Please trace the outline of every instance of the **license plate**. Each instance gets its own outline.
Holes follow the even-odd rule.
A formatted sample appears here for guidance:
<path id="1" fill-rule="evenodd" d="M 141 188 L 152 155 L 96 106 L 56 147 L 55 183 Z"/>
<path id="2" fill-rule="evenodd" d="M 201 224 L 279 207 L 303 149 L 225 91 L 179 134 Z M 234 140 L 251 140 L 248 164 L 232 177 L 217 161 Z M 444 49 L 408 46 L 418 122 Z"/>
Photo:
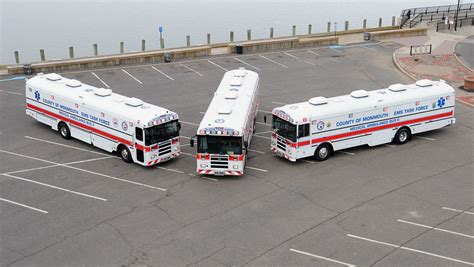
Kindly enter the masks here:
<path id="1" fill-rule="evenodd" d="M 224 172 L 222 171 L 216 171 L 215 170 L 214 175 L 219 176 L 224 176 Z"/>

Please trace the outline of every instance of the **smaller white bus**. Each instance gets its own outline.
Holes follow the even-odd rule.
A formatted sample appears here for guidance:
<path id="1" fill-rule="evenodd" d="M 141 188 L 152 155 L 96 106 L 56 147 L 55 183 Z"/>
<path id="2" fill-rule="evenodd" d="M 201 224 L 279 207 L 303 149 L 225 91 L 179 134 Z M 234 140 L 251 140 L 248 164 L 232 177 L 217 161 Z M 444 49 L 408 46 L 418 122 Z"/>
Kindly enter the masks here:
<path id="1" fill-rule="evenodd" d="M 406 85 L 398 84 L 392 85 L 387 88 L 373 91 L 357 90 L 348 95 L 329 98 L 321 97 L 310 98 L 307 102 L 286 105 L 272 110 L 272 127 L 271 150 L 274 154 L 292 161 L 302 158 L 313 157 L 319 161 L 326 160 L 334 151 L 362 145 L 374 146 L 391 142 L 398 144 L 404 144 L 415 134 L 441 128 L 455 123 L 454 113 L 455 105 L 455 90 L 443 81 L 420 80 L 414 84 Z"/>
<path id="2" fill-rule="evenodd" d="M 26 114 L 58 131 L 62 137 L 66 139 L 75 138 L 109 152 L 115 152 L 127 163 L 133 162 L 145 166 L 151 166 L 178 156 L 180 152 L 179 135 L 180 125 L 177 114 L 168 110 L 142 101 L 136 98 L 131 98 L 114 93 L 109 89 L 98 88 L 85 84 L 73 79 L 68 79 L 54 73 L 44 75 L 40 74 L 26 81 Z"/>
<path id="3" fill-rule="evenodd" d="M 259 101 L 259 75 L 252 71 L 247 70 L 243 68 L 226 72 L 203 118 L 197 131 L 197 173 L 200 174 L 224 176 L 222 175 L 240 176 L 244 174 L 244 169 L 247 157 L 247 151 L 255 129 L 255 124 Z M 191 147 L 194 147 L 194 139 L 191 139 Z"/>

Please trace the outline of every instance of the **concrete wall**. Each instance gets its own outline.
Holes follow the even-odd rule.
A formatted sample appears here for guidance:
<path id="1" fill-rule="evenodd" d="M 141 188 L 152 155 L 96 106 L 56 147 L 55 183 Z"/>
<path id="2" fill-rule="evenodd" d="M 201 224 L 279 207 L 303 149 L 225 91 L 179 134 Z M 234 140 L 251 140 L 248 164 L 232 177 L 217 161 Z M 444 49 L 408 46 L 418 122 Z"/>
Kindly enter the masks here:
<path id="1" fill-rule="evenodd" d="M 371 39 L 374 40 L 381 40 L 393 38 L 397 38 L 415 36 L 426 36 L 427 34 L 427 28 L 410 28 L 406 29 L 388 30 L 387 31 L 373 32 L 371 34 Z"/>

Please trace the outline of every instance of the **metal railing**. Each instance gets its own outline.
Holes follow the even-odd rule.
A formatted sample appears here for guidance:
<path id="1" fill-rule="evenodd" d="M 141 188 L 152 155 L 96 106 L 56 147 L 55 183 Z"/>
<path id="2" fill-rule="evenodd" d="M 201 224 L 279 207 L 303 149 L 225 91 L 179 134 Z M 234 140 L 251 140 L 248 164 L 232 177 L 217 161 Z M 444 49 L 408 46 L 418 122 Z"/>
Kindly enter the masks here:
<path id="1" fill-rule="evenodd" d="M 424 7 L 413 8 L 402 10 L 401 15 L 401 22 L 400 27 L 402 28 L 407 27 L 411 28 L 423 21 L 429 20 L 431 21 L 443 19 L 447 16 L 456 13 L 457 5 L 446 5 L 442 6 L 438 6 Z M 467 3 L 459 5 L 459 13 L 465 12 L 467 13 L 474 12 L 474 3 Z"/>
<path id="2" fill-rule="evenodd" d="M 457 22 L 457 26 L 458 28 L 462 28 L 464 26 L 474 26 L 474 14 L 473 16 L 463 17 L 459 17 Z M 454 24 L 450 25 L 452 24 L 446 23 L 445 21 L 441 21 L 436 23 L 436 31 L 451 30 L 453 27 L 454 29 Z"/>

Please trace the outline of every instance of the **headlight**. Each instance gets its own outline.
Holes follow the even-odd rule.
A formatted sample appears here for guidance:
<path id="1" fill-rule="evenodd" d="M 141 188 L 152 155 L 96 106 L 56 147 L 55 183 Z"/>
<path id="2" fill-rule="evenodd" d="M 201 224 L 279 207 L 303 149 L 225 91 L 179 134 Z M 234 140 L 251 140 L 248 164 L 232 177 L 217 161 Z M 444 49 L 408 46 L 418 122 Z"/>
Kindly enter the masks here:
<path id="1" fill-rule="evenodd" d="M 203 168 L 207 167 L 207 165 L 205 164 L 200 164 L 200 167 Z"/>
<path id="2" fill-rule="evenodd" d="M 292 154 L 292 150 L 288 150 L 288 154 L 291 155 Z"/>
<path id="3" fill-rule="evenodd" d="M 233 165 L 234 170 L 235 169 L 238 169 L 238 165 Z"/>
<path id="4" fill-rule="evenodd" d="M 174 150 L 177 151 L 178 149 L 178 147 L 175 147 Z"/>
<path id="5" fill-rule="evenodd" d="M 151 156 L 152 159 L 156 157 L 156 154 L 154 154 L 152 155 Z"/>

